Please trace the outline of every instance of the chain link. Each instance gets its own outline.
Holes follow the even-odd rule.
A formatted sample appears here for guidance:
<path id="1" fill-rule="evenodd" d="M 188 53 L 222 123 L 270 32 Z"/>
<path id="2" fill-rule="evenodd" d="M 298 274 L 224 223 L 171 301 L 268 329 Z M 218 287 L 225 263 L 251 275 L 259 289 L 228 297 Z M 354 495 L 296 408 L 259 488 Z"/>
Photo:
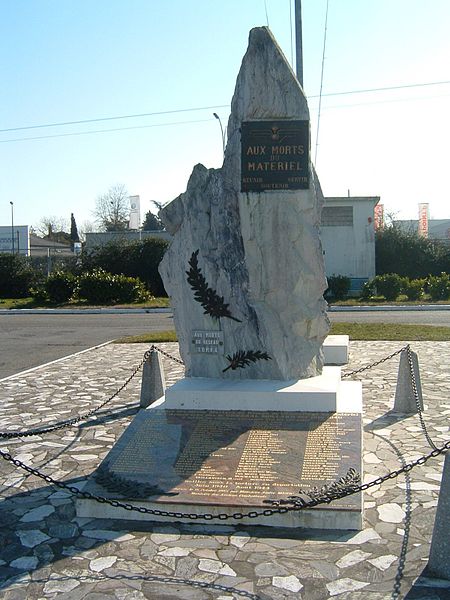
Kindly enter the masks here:
<path id="1" fill-rule="evenodd" d="M 184 366 L 184 362 L 178 358 L 172 355 L 155 345 L 152 345 L 149 351 L 155 350 L 164 356 L 181 365 Z"/>
<path id="2" fill-rule="evenodd" d="M 412 352 L 409 343 L 406 347 L 407 356 L 410 374 L 411 382 L 414 398 L 421 427 L 425 437 L 429 445 L 434 451 L 437 447 L 432 440 L 430 436 L 425 423 L 421 404 L 418 392 L 417 384 L 412 356 Z"/>
<path id="3" fill-rule="evenodd" d="M 155 345 L 151 345 L 151 347 L 145 352 L 142 360 L 135 368 L 129 377 L 118 389 L 115 393 L 95 408 L 85 413 L 74 418 L 55 423 L 46 427 L 32 429 L 28 430 L 12 432 L 0 432 L 0 439 L 13 439 L 25 437 L 29 437 L 46 434 L 55 431 L 70 427 L 93 416 L 121 393 L 128 385 L 141 369 L 145 363 L 150 359 L 152 351 L 156 351 L 179 364 L 184 365 L 183 361 L 171 355 Z"/>
<path id="4" fill-rule="evenodd" d="M 113 500 L 87 492 L 81 491 L 77 488 L 42 473 L 37 469 L 29 466 L 17 459 L 13 458 L 11 454 L 0 450 L 0 457 L 31 474 L 36 476 L 51 484 L 68 491 L 80 498 L 92 500 L 100 503 L 127 510 L 160 517 L 195 520 L 200 519 L 211 521 L 216 520 L 226 520 L 231 519 L 240 520 L 244 518 L 256 518 L 262 516 L 271 516 L 275 514 L 281 514 L 315 507 L 322 504 L 328 504 L 336 500 L 361 492 L 395 478 L 402 474 L 410 471 L 417 466 L 425 464 L 430 459 L 443 454 L 450 449 L 450 440 L 442 446 L 433 450 L 427 455 L 422 456 L 418 459 L 398 469 L 364 484 L 352 486 L 346 489 L 332 489 L 320 494 L 309 500 L 303 500 L 290 506 L 280 506 L 259 511 L 254 510 L 246 513 L 236 512 L 230 515 L 226 513 L 213 514 L 208 512 L 200 514 L 168 511 L 138 506 L 117 500 Z"/>
<path id="5" fill-rule="evenodd" d="M 28 430 L 13 432 L 0 432 L 0 438 L 11 439 L 41 435 L 72 426 L 91 417 L 104 407 L 120 394 L 128 385 L 141 369 L 143 365 L 150 357 L 150 351 L 146 351 L 142 360 L 125 382 L 120 386 L 116 392 L 97 407 L 83 414 L 73 418 L 44 427 Z"/>
<path id="6" fill-rule="evenodd" d="M 406 345 L 398 350 L 383 358 L 371 364 L 353 371 L 343 374 L 342 373 L 342 378 L 346 378 L 356 374 L 364 372 L 381 364 L 391 359 L 405 350 L 410 346 Z"/>

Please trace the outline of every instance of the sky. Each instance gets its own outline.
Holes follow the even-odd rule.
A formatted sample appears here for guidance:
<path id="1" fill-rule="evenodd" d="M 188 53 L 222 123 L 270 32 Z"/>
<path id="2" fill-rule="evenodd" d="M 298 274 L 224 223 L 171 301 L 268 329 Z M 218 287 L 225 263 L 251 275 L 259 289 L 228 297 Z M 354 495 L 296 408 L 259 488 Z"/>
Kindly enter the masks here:
<path id="1" fill-rule="evenodd" d="M 15 225 L 34 225 L 51 216 L 68 220 L 73 212 L 79 227 L 94 220 L 95 199 L 117 183 L 124 184 L 130 195 L 140 195 L 142 217 L 153 207 L 152 200 L 165 204 L 184 191 L 194 164 L 220 168 L 223 159 L 220 125 L 212 113 L 217 112 L 225 128 L 236 79 L 252 27 L 268 24 L 287 58 L 292 64 L 294 0 L 165 0 L 0 0 L 0 225 L 10 225 L 12 201 Z M 449 0 L 329 0 L 325 56 L 322 64 L 327 0 L 302 0 L 304 88 L 310 106 L 313 156 L 325 196 L 380 196 L 386 212 L 400 219 L 417 218 L 419 202 L 429 202 L 431 218 L 450 218 L 448 168 L 450 71 Z M 323 80 L 319 135 L 317 141 L 318 109 L 323 63 Z"/>

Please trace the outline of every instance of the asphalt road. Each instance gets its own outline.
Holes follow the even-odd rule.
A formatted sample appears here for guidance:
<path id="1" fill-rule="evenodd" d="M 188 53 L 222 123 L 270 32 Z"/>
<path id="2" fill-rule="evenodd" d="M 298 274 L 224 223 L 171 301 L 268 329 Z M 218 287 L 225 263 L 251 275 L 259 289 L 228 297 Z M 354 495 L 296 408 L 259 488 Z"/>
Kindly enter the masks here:
<path id="1" fill-rule="evenodd" d="M 141 334 L 146 332 L 173 329 L 173 320 L 170 313 L 152 313 L 150 314 L 118 314 L 114 315 L 84 314 L 77 315 L 45 314 L 34 315 L 28 314 L 0 314 L 0 379 L 28 369 L 123 336 Z M 332 322 L 361 322 L 406 323 L 450 326 L 450 309 L 449 311 L 335 312 L 329 313 Z"/>
<path id="2" fill-rule="evenodd" d="M 153 331 L 160 331 L 174 328 L 172 315 L 168 313 L 153 313 L 149 314 L 129 314 L 105 315 L 93 314 L 75 315 L 69 314 L 65 315 L 45 314 L 36 315 L 24 314 L 0 314 L 0 379 L 5 377 L 77 352 L 102 343 L 128 335 L 135 335 Z"/>

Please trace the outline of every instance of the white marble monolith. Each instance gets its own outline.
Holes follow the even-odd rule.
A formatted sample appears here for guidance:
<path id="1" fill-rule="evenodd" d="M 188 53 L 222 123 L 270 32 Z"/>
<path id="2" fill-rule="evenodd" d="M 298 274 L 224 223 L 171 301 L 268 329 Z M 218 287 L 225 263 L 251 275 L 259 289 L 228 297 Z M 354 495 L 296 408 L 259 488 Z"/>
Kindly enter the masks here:
<path id="1" fill-rule="evenodd" d="M 430 554 L 427 569 L 431 574 L 437 577 L 450 580 L 450 453 L 447 453 L 444 461 L 443 474 L 440 490 L 437 510 L 431 543 Z"/>
<path id="2" fill-rule="evenodd" d="M 228 127 L 228 139 L 223 168 L 210 170 L 199 164 L 193 170 L 186 191 L 164 208 L 160 215 L 173 240 L 160 266 L 160 271 L 172 304 L 176 329 L 187 376 L 203 377 L 290 380 L 321 375 L 323 361 L 320 349 L 329 329 L 323 292 L 327 288 L 319 229 L 323 197 L 318 179 L 309 159 L 309 189 L 241 192 L 241 127 L 243 122 L 264 122 L 270 124 L 271 120 L 306 121 L 309 130 L 309 113 L 306 98 L 291 68 L 269 30 L 264 27 L 250 31 L 249 45 L 238 76 Z M 204 312 L 186 279 L 189 258 L 198 250 L 198 264 L 208 284 L 229 306 L 230 313 L 239 321 L 224 317 L 214 319 Z M 222 331 L 223 337 L 220 352 L 213 356 L 193 352 L 193 331 Z M 245 368 L 224 370 L 228 364 L 225 357 L 240 350 L 266 352 L 271 360 L 257 360 Z"/>
<path id="3" fill-rule="evenodd" d="M 164 395 L 166 387 L 164 372 L 161 355 L 155 350 L 151 350 L 149 358 L 144 362 L 142 376 L 140 403 L 140 407 L 145 408 L 149 406 Z"/>
<path id="4" fill-rule="evenodd" d="M 411 373 L 408 357 L 408 350 L 403 350 L 400 355 L 400 359 L 393 412 L 407 414 L 414 414 L 418 412 L 417 405 L 412 384 Z M 416 352 L 410 351 L 411 358 L 414 374 L 419 403 L 421 410 L 423 410 L 423 400 L 418 358 Z"/>

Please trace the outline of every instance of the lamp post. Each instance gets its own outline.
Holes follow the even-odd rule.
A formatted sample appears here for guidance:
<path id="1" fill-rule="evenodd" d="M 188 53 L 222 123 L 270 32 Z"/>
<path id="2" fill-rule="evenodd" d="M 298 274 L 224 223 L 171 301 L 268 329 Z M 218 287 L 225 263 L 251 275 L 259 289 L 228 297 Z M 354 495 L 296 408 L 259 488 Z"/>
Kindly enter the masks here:
<path id="1" fill-rule="evenodd" d="M 217 113 L 214 112 L 213 115 L 219 122 L 220 127 L 221 129 L 222 145 L 223 151 L 223 155 L 225 155 L 225 132 L 223 128 L 221 120 Z"/>
<path id="2" fill-rule="evenodd" d="M 12 201 L 10 201 L 11 209 L 11 240 L 12 250 L 12 254 L 15 254 L 14 235 L 14 205 Z"/>

